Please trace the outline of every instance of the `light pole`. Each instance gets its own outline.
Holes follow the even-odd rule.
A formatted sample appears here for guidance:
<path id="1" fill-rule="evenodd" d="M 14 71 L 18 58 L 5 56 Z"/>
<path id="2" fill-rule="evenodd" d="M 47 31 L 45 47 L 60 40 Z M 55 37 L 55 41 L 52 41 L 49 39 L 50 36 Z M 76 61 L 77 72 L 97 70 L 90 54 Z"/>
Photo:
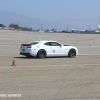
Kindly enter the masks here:
<path id="1" fill-rule="evenodd" d="M 100 30 L 100 16 L 98 16 L 98 28 L 96 29 Z"/>
<path id="2" fill-rule="evenodd" d="M 90 25 L 88 25 L 88 31 L 90 31 Z"/>
<path id="3" fill-rule="evenodd" d="M 43 24 L 41 22 L 41 31 L 43 31 Z"/>
<path id="4" fill-rule="evenodd" d="M 98 16 L 98 26 L 100 23 L 100 16 Z"/>

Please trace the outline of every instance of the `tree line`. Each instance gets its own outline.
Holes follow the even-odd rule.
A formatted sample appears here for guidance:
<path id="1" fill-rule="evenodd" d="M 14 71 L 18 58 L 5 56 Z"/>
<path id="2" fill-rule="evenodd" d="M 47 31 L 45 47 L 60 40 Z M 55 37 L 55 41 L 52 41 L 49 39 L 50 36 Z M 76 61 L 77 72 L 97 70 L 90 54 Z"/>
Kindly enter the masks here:
<path id="1" fill-rule="evenodd" d="M 12 28 L 17 29 L 28 31 L 32 31 L 32 28 L 24 27 L 22 27 L 17 24 L 15 24 L 11 23 L 8 27 Z M 1 28 L 6 27 L 5 25 L 1 24 L 0 23 L 0 27 L 3 27 Z"/>

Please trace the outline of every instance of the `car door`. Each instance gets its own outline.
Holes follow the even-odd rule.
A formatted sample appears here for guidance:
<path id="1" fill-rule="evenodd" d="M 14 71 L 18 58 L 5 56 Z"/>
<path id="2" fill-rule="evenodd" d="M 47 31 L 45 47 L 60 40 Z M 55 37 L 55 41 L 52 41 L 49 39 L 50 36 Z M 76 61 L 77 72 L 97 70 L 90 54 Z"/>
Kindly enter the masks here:
<path id="1" fill-rule="evenodd" d="M 63 56 L 65 53 L 64 47 L 60 44 L 56 42 L 49 42 L 50 48 L 50 54 L 53 56 Z"/>

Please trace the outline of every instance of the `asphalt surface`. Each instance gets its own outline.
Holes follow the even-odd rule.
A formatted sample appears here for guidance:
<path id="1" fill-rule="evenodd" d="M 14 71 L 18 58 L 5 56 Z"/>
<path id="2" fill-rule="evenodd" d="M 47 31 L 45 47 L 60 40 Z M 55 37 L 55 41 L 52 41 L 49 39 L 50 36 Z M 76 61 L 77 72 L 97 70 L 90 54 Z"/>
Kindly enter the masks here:
<path id="1" fill-rule="evenodd" d="M 18 31 L 0 30 L 0 100 L 100 100 L 100 34 L 85 34 L 65 33 L 38 33 L 32 32 Z M 20 44 L 27 43 L 29 43 L 36 40 L 55 40 L 60 42 L 63 44 L 70 44 L 76 46 L 79 50 L 79 55 L 74 58 L 63 57 L 55 58 L 47 58 L 43 59 L 31 58 L 27 58 L 23 56 L 20 55 Z M 16 66 L 10 66 L 13 64 L 13 60 Z"/>

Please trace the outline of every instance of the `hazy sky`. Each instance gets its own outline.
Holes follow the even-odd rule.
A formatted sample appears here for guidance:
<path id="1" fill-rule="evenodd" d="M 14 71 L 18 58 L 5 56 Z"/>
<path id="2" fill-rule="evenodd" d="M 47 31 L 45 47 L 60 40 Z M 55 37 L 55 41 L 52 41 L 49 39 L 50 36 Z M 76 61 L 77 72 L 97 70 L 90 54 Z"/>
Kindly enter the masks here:
<path id="1" fill-rule="evenodd" d="M 98 16 L 100 16 L 100 0 L 0 0 L 0 10 L 3 10 L 12 12 L 20 14 L 31 17 L 32 18 L 37 18 L 46 19 L 50 20 L 49 19 L 54 21 L 58 21 L 64 23 L 66 22 L 67 24 L 65 25 L 70 25 L 70 27 L 73 23 L 75 27 L 75 22 L 77 27 L 82 26 L 84 28 L 85 24 L 87 28 L 87 26 L 89 26 L 94 29 L 95 29 L 98 23 Z M 76 22 L 79 21 L 78 23 Z"/>

